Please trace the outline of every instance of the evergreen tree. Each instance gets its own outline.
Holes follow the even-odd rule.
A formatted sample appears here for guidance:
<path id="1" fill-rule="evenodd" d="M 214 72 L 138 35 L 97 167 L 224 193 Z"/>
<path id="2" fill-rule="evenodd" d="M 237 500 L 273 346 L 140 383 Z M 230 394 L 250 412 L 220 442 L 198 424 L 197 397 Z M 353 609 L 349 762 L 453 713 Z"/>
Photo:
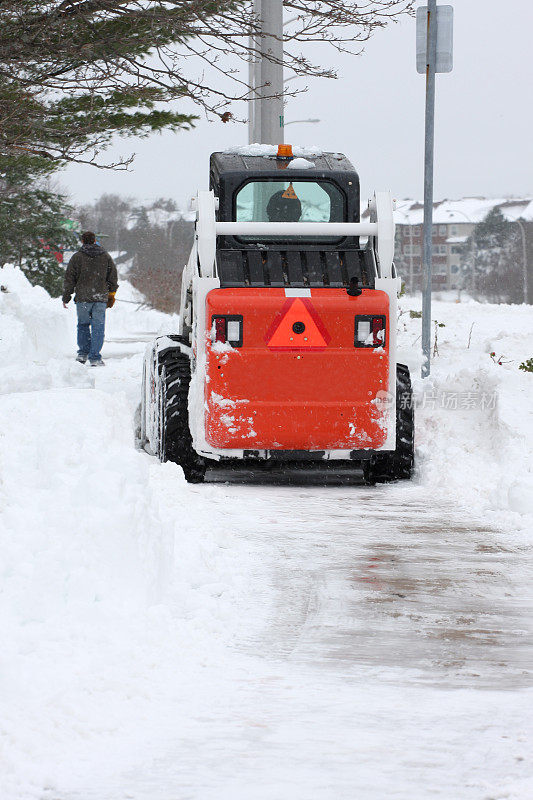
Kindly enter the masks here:
<path id="1" fill-rule="evenodd" d="M 516 225 L 507 221 L 498 207 L 492 209 L 483 221 L 476 225 L 466 244 L 462 264 L 464 286 L 475 296 L 480 296 L 497 303 L 501 302 L 520 303 L 523 299 L 523 280 L 522 259 L 519 247 L 519 232 Z"/>
<path id="2" fill-rule="evenodd" d="M 10 159 L 0 157 L 0 264 L 13 263 L 21 267 L 32 284 L 42 286 L 53 296 L 60 296 L 65 269 L 60 262 L 63 249 L 76 246 L 78 236 L 66 227 L 66 219 L 74 212 L 63 196 L 50 190 L 47 184 L 44 166 L 39 170 L 36 159 Z"/>

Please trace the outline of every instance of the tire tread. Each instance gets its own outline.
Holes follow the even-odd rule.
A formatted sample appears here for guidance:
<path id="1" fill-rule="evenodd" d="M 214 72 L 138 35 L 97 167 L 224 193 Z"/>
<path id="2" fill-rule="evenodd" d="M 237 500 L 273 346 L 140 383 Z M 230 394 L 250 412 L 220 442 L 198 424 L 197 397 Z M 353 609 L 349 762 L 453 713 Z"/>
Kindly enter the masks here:
<path id="1" fill-rule="evenodd" d="M 180 465 L 184 472 L 186 480 L 191 483 L 199 483 L 204 480 L 206 468 L 204 459 L 197 454 L 193 447 L 189 424 L 188 405 L 188 398 L 191 375 L 189 357 L 176 348 L 164 353 L 159 368 L 161 383 L 160 411 L 161 417 L 161 436 L 160 459 L 164 461 L 171 461 Z"/>

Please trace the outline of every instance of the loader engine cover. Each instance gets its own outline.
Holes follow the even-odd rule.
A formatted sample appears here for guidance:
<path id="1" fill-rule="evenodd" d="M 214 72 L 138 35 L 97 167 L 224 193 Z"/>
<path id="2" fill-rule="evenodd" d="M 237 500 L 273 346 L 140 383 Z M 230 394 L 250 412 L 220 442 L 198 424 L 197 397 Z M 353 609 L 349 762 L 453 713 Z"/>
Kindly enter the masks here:
<path id="1" fill-rule="evenodd" d="M 344 288 L 291 289 L 242 287 L 210 290 L 206 299 L 206 331 L 205 433 L 207 442 L 217 449 L 315 451 L 377 449 L 383 446 L 387 437 L 389 370 L 389 297 L 384 291 L 363 289 L 359 296 L 349 296 Z"/>

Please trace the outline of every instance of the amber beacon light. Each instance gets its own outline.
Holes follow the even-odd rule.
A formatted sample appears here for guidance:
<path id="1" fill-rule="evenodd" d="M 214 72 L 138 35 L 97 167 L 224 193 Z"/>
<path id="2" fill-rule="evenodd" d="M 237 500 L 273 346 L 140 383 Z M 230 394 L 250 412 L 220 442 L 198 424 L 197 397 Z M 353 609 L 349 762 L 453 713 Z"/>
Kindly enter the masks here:
<path id="1" fill-rule="evenodd" d="M 292 145 L 288 144 L 279 144 L 278 146 L 277 159 L 290 159 L 294 157 L 292 149 Z"/>

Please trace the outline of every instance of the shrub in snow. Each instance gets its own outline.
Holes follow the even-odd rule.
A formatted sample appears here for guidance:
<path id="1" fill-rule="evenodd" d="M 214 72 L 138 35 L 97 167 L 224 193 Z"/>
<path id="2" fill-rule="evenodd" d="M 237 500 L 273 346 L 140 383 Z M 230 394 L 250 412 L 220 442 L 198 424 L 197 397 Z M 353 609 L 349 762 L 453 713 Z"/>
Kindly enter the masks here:
<path id="1" fill-rule="evenodd" d="M 504 360 L 505 356 L 503 355 L 497 356 L 495 352 L 490 352 L 490 356 L 493 362 L 499 365 L 502 365 L 508 363 L 512 363 L 508 360 Z"/>

